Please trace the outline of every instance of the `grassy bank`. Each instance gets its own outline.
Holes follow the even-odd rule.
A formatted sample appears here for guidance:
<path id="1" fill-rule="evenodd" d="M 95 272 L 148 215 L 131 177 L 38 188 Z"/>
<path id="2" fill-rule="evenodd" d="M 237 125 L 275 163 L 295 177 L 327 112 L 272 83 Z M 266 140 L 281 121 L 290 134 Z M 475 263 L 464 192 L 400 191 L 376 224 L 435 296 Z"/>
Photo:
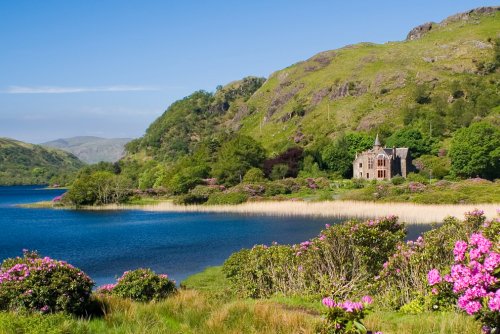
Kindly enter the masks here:
<path id="1" fill-rule="evenodd" d="M 187 287 L 172 297 L 160 302 L 140 303 L 113 297 L 100 297 L 100 301 L 106 306 L 104 316 L 90 319 L 80 319 L 67 315 L 60 314 L 46 315 L 23 315 L 11 313 L 0 313 L 0 333 L 5 334 L 24 333 L 28 334 L 43 333 L 166 333 L 276 333 L 314 333 L 316 325 L 323 320 L 320 313 L 323 309 L 319 301 L 304 300 L 299 297 L 276 297 L 261 300 L 241 299 L 227 292 L 227 282 L 222 273 L 220 267 L 213 267 L 187 279 L 182 285 Z M 452 312 L 407 315 L 396 312 L 387 312 L 377 311 L 369 315 L 365 322 L 369 329 L 381 331 L 386 334 L 406 333 L 411 334 L 431 334 L 480 333 L 480 326 L 470 317 Z"/>

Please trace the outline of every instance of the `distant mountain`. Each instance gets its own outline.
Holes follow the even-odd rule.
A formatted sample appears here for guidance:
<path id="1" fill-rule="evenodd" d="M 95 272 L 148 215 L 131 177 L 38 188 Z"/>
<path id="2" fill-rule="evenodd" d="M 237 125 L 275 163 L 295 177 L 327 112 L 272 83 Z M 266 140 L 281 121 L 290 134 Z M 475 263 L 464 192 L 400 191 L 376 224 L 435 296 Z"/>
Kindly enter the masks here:
<path id="1" fill-rule="evenodd" d="M 52 148 L 46 148 L 39 145 L 30 144 L 7 138 L 0 138 L 0 185 L 29 184 L 52 184 L 56 183 L 64 185 L 70 182 L 74 176 L 77 170 L 84 166 L 84 163 L 72 154 L 64 151 Z"/>
<path id="2" fill-rule="evenodd" d="M 59 139 L 40 144 L 43 146 L 60 149 L 71 153 L 78 157 L 81 160 L 88 163 L 96 163 L 102 161 L 111 162 L 115 162 L 124 156 L 124 146 L 132 139 L 126 138 L 110 138 L 112 139 L 88 136 L 80 136 L 76 137 Z"/>

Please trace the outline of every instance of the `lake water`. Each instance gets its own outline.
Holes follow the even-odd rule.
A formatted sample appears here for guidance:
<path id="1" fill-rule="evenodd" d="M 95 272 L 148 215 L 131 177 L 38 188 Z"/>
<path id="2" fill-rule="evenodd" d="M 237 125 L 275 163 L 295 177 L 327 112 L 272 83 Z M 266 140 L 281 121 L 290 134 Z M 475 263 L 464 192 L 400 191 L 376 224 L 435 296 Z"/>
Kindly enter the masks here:
<path id="1" fill-rule="evenodd" d="M 326 223 L 333 224 L 339 220 L 321 218 L 249 216 L 228 214 L 144 212 L 135 210 L 125 211 L 95 211 L 32 209 L 18 208 L 16 204 L 50 200 L 64 192 L 63 190 L 51 190 L 33 186 L 20 186 L 18 187 L 0 187 L 0 259 L 22 255 L 22 249 L 38 250 L 41 255 L 64 260 L 82 269 L 95 280 L 98 285 L 112 282 L 125 271 L 142 267 L 149 267 L 159 273 L 166 273 L 178 282 L 208 266 L 220 265 L 232 252 L 258 244 L 270 244 L 274 241 L 284 244 L 297 243 L 317 235 Z M 422 230 L 429 229 L 425 225 L 409 226 L 409 238 L 415 238 Z"/>

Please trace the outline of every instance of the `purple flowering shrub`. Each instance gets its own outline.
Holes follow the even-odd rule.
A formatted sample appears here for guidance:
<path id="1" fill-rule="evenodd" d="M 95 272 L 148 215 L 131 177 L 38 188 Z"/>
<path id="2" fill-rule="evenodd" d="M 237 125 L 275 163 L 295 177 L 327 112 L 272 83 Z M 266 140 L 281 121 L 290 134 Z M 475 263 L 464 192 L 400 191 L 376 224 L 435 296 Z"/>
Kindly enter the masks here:
<path id="1" fill-rule="evenodd" d="M 380 219 L 362 222 L 354 221 L 332 226 L 327 225 L 325 230 L 317 237 L 292 246 L 275 245 L 267 246 L 256 246 L 250 250 L 243 250 L 232 255 L 224 264 L 223 270 L 227 278 L 233 283 L 234 287 L 240 294 L 256 298 L 269 296 L 276 293 L 287 295 L 299 294 L 316 295 L 323 295 L 327 294 L 337 298 L 346 298 L 360 293 L 379 271 L 386 260 L 396 250 L 396 246 L 405 236 L 404 226 L 398 222 L 396 217 L 391 216 Z"/>
<path id="2" fill-rule="evenodd" d="M 456 242 L 453 251 L 454 261 L 450 268 L 440 271 L 434 268 L 428 272 L 428 284 L 438 293 L 443 290 L 447 291 L 451 288 L 457 299 L 457 307 L 468 314 L 473 315 L 484 324 L 483 333 L 500 333 L 500 236 L 498 232 L 500 223 L 499 219 L 485 223 L 479 232 L 471 234 L 467 241 L 460 240 Z"/>
<path id="3" fill-rule="evenodd" d="M 366 334 L 367 330 L 362 321 L 366 315 L 373 300 L 370 296 L 363 296 L 359 302 L 348 300 L 341 302 L 335 302 L 335 300 L 329 297 L 327 297 L 322 300 L 322 304 L 327 308 L 325 320 L 320 326 L 316 332 L 320 334 Z"/>
<path id="4" fill-rule="evenodd" d="M 157 274 L 150 269 L 141 269 L 143 268 L 131 271 L 127 271 L 118 279 L 116 284 L 109 284 L 102 286 L 97 289 L 97 292 L 103 294 L 109 294 L 124 298 L 129 298 L 136 301 L 146 302 L 153 300 L 161 300 L 176 292 L 175 282 L 169 279 L 166 274 Z"/>
<path id="5" fill-rule="evenodd" d="M 53 312 L 65 312 L 79 315 L 84 314 L 90 303 L 91 294 L 94 283 L 84 272 L 63 261 L 54 260 L 48 257 L 41 258 L 36 252 L 24 251 L 24 256 L 4 260 L 0 268 L 0 310 L 25 311 L 46 313 Z"/>
<path id="6" fill-rule="evenodd" d="M 456 241 L 466 238 L 471 233 L 478 230 L 486 219 L 481 211 L 474 211 L 466 214 L 463 221 L 451 217 L 444 220 L 442 225 L 425 233 L 415 241 L 409 241 L 405 243 L 400 243 L 397 247 L 397 251 L 383 264 L 383 268 L 375 278 L 375 282 L 372 287 L 373 292 L 378 294 L 378 300 L 383 306 L 395 309 L 400 309 L 414 313 L 428 309 L 433 310 L 442 310 L 451 308 L 456 299 L 450 288 L 444 289 L 438 293 L 427 285 L 427 274 L 432 269 L 441 270 L 450 266 L 454 260 L 452 252 Z"/>

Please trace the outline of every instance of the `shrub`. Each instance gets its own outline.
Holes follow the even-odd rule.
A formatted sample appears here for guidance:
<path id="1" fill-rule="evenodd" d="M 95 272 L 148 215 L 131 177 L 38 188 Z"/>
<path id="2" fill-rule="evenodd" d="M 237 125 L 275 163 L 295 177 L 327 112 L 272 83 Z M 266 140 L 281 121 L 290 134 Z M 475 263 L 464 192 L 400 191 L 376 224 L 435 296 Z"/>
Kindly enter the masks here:
<path id="1" fill-rule="evenodd" d="M 402 176 L 398 175 L 397 175 L 391 179 L 391 183 L 394 185 L 400 185 L 404 183 L 405 181 L 405 180 Z"/>
<path id="2" fill-rule="evenodd" d="M 500 248 L 498 232 L 491 241 L 487 236 L 492 234 L 488 230 L 492 227 L 495 231 L 500 223 L 496 221 L 485 225 L 482 230 L 469 236 L 468 241 L 460 240 L 456 242 L 453 250 L 454 262 L 452 266 L 446 270 L 447 274 L 441 276 L 440 271 L 434 268 L 428 272 L 428 284 L 436 289 L 436 293 L 449 290 L 452 285 L 452 290 L 458 299 L 458 307 L 482 322 L 484 333 L 497 333 L 500 329 Z"/>
<path id="3" fill-rule="evenodd" d="M 246 202 L 248 198 L 249 197 L 245 194 L 241 193 L 213 193 L 213 194 L 209 196 L 207 203 L 207 204 L 212 205 L 237 204 L 240 204 Z"/>
<path id="4" fill-rule="evenodd" d="M 289 194 L 291 193 L 291 189 L 289 188 L 284 184 L 280 182 L 275 181 L 266 185 L 265 193 L 265 196 L 271 197 L 273 196 L 285 194 Z"/>
<path id="5" fill-rule="evenodd" d="M 24 311 L 45 313 L 54 312 L 65 312 L 75 314 L 85 314 L 86 309 L 89 305 L 93 282 L 87 275 L 80 270 L 65 262 L 52 259 L 48 257 L 41 258 L 36 252 L 24 251 L 24 256 L 4 260 L 0 269 L 0 310 Z"/>
<path id="6" fill-rule="evenodd" d="M 272 180 L 279 180 L 283 179 L 287 176 L 288 172 L 288 165 L 284 164 L 277 164 L 273 166 L 271 171 L 269 175 L 269 178 Z"/>
<path id="7" fill-rule="evenodd" d="M 337 303 L 332 298 L 327 297 L 322 300 L 323 305 L 327 307 L 326 316 L 326 321 L 321 324 L 317 331 L 320 334 L 363 334 L 367 333 L 367 329 L 362 323 L 372 301 L 371 296 L 364 296 L 359 302 L 355 302 L 348 300 Z"/>
<path id="8" fill-rule="evenodd" d="M 138 269 L 126 272 L 118 279 L 116 284 L 102 287 L 98 290 L 103 291 L 108 290 L 112 294 L 124 298 L 129 298 L 136 301 L 146 302 L 153 300 L 157 301 L 165 298 L 172 294 L 176 291 L 175 282 L 168 279 L 167 275 L 163 274 L 156 274 L 150 269 Z"/>
<path id="9" fill-rule="evenodd" d="M 450 266 L 453 260 L 452 252 L 456 241 L 466 237 L 470 233 L 477 231 L 484 221 L 484 216 L 476 211 L 466 213 L 464 222 L 454 218 L 447 218 L 441 226 L 425 233 L 415 241 L 410 241 L 399 244 L 396 251 L 383 266 L 373 287 L 373 292 L 378 292 L 380 304 L 397 310 L 404 305 L 419 303 L 426 303 L 421 306 L 431 310 L 449 308 L 450 303 L 454 303 L 451 295 L 447 293 L 436 295 L 432 294 L 432 289 L 428 289 L 427 278 L 427 273 L 434 268 L 442 270 Z"/>
<path id="10" fill-rule="evenodd" d="M 263 182 L 265 181 L 264 172 L 259 168 L 253 167 L 248 170 L 243 179 L 244 184 L 245 183 L 254 183 Z"/>
<path id="11" fill-rule="evenodd" d="M 328 294 L 340 298 L 345 298 L 358 293 L 365 288 L 367 283 L 373 279 L 389 256 L 395 252 L 397 243 L 404 239 L 404 227 L 398 223 L 396 217 L 387 217 L 382 219 L 363 222 L 353 221 L 327 228 L 321 232 L 320 236 L 293 246 L 256 246 L 250 250 L 243 250 L 232 255 L 225 263 L 223 267 L 226 275 L 240 294 L 253 297 L 263 297 L 278 293 L 292 295 L 297 293 L 315 296 Z"/>

